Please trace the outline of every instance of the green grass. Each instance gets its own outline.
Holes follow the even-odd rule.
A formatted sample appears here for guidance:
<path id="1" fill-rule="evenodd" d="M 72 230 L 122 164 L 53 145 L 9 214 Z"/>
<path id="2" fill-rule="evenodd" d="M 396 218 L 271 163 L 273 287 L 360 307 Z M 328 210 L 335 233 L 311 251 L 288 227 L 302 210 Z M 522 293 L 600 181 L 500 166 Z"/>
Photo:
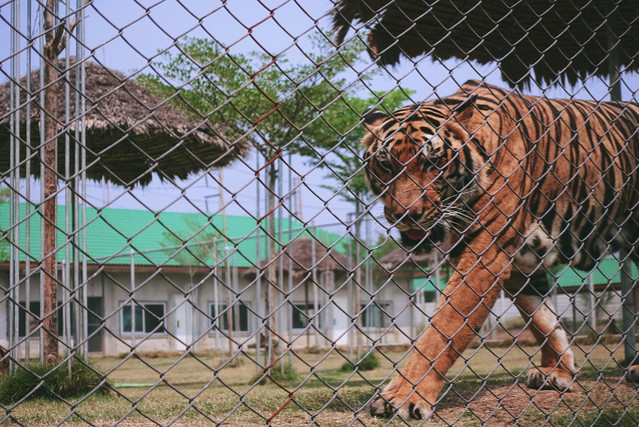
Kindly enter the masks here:
<path id="1" fill-rule="evenodd" d="M 46 364 L 35 362 L 16 366 L 15 371 L 0 376 L 0 403 L 7 405 L 17 402 L 23 399 L 68 399 L 86 395 L 90 393 L 104 393 L 108 390 L 102 382 L 102 375 L 93 368 L 90 363 L 73 357 L 69 363 L 64 363 L 58 366 L 54 364 Z"/>
<path id="2" fill-rule="evenodd" d="M 551 416 L 550 419 L 554 425 L 572 425 L 595 426 L 606 426 L 635 427 L 639 424 L 639 410 L 635 408 L 631 407 L 626 410 L 619 408 L 615 408 L 599 410 L 590 409 L 573 414 L 560 414 L 556 416 Z"/>
<path id="3" fill-rule="evenodd" d="M 295 369 L 291 364 L 284 362 L 280 362 L 265 373 L 266 372 L 259 372 L 249 379 L 248 384 L 254 384 L 265 385 L 270 381 L 271 381 L 277 384 L 290 384 L 299 380 L 299 376 Z"/>
<path id="4" fill-rule="evenodd" d="M 371 352 L 362 358 L 354 363 L 350 361 L 345 361 L 340 368 L 340 372 L 352 372 L 356 369 L 360 371 L 370 371 L 375 369 L 379 367 L 380 363 L 375 353 Z"/>
<path id="5" fill-rule="evenodd" d="M 210 425 L 211 421 L 247 425 L 264 425 L 269 419 L 274 424 L 300 425 L 315 422 L 322 425 L 337 426 L 351 423 L 356 416 L 363 424 L 375 426 L 387 425 L 389 419 L 371 418 L 363 407 L 384 383 L 394 366 L 403 366 L 405 353 L 400 351 L 377 353 L 379 366 L 369 371 L 355 370 L 341 371 L 346 357 L 335 352 L 328 355 L 322 351 L 294 353 L 292 369 L 296 375 L 285 380 L 257 385 L 255 379 L 262 371 L 247 356 L 243 363 L 223 368 L 226 357 L 214 354 L 158 357 L 102 358 L 93 361 L 99 370 L 108 373 L 108 380 L 115 390 L 107 395 L 93 394 L 86 398 L 69 399 L 66 403 L 59 400 L 43 399 L 27 400 L 7 410 L 17 422 L 27 425 L 48 425 L 57 424 L 73 413 L 66 422 L 72 425 L 90 423 L 109 424 L 124 418 L 132 423 L 150 424 L 149 418 L 165 425 L 175 420 L 184 425 Z M 546 408 L 538 403 L 522 409 L 519 419 L 520 425 L 536 425 L 547 419 L 555 425 L 564 425 L 575 418 L 578 426 L 617 421 L 620 425 L 636 425 L 639 397 L 616 385 L 623 370 L 615 363 L 609 363 L 611 355 L 621 360 L 614 347 L 583 346 L 574 348 L 581 370 L 579 378 L 587 392 L 560 395 L 553 392 L 544 392 L 543 396 L 563 402 Z M 467 351 L 446 377 L 453 380 L 447 395 L 437 407 L 437 414 L 427 425 L 439 425 L 454 419 L 463 425 L 481 425 L 481 416 L 474 415 L 473 401 L 463 399 L 479 399 L 507 389 L 516 381 L 521 384 L 530 358 L 540 359 L 535 347 L 511 348 L 498 347 Z M 389 420 L 391 425 L 406 425 L 400 420 Z M 596 380 L 607 386 L 590 388 Z M 601 415 L 594 402 L 603 406 Z"/>

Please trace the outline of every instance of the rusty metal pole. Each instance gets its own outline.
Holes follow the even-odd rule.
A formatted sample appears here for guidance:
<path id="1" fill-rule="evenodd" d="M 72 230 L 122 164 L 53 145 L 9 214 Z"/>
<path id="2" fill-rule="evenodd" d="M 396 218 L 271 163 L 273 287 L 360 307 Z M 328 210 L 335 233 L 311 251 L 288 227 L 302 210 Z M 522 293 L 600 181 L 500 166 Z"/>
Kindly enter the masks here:
<path id="1" fill-rule="evenodd" d="M 263 310 L 263 303 L 261 281 L 261 272 L 260 268 L 261 264 L 261 236 L 259 225 L 256 229 L 256 266 L 257 264 L 255 283 L 255 297 L 257 314 L 255 321 L 255 344 L 256 352 L 255 359 L 257 362 L 255 366 L 256 375 L 260 373 L 260 367 L 262 348 L 262 342 L 261 337 L 264 324 L 265 314 L 265 310 Z M 260 202 L 260 183 L 259 174 L 261 169 L 260 162 L 260 154 L 256 152 L 256 164 L 255 168 L 256 174 L 256 196 L 255 217 L 260 218 L 261 207 Z"/>
<path id="2" fill-rule="evenodd" d="M 218 173 L 219 175 L 219 211 L 222 215 L 223 229 L 224 254 L 225 278 L 227 293 L 227 306 L 226 319 L 228 328 L 227 329 L 228 353 L 229 359 L 231 359 L 234 350 L 233 329 L 233 321 L 234 319 L 233 312 L 236 311 L 233 306 L 233 296 L 234 288 L 231 277 L 230 252 L 227 224 L 227 220 L 225 211 L 224 190 L 225 192 L 223 169 L 220 169 Z"/>
<path id="3" fill-rule="evenodd" d="M 356 264 L 355 277 L 355 296 L 356 312 L 360 311 L 362 304 L 362 262 L 361 231 L 361 224 L 362 208 L 360 200 L 357 198 L 355 205 L 356 205 L 355 218 L 355 260 Z M 363 357 L 364 332 L 363 331 L 362 313 L 356 317 L 355 321 L 356 331 L 356 355 L 358 359 Z"/>
<path id="4" fill-rule="evenodd" d="M 623 335 L 624 347 L 624 357 L 626 361 L 631 361 L 637 359 L 637 351 L 635 347 L 637 330 L 637 315 L 635 311 L 635 290 L 636 284 L 632 277 L 632 269 L 628 252 L 622 250 L 619 254 L 621 269 L 621 281 L 622 323 L 621 330 Z M 610 77 L 610 83 L 609 88 L 611 101 L 621 102 L 622 98 L 621 93 L 621 74 L 619 71 L 619 39 L 615 34 L 614 30 L 617 25 L 617 13 L 612 13 L 608 19 L 608 74 Z"/>
<path id="5" fill-rule="evenodd" d="M 267 300 L 268 334 L 268 351 L 269 355 L 268 364 L 269 368 L 273 366 L 277 360 L 279 351 L 274 347 L 279 346 L 279 338 L 276 308 L 277 306 L 277 265 L 274 261 L 276 256 L 275 233 L 275 187 L 277 182 L 278 174 L 275 164 L 271 164 L 267 172 L 268 176 L 268 191 L 267 195 L 268 205 L 268 228 L 269 230 L 267 246 L 268 259 L 267 272 Z"/>
<path id="6" fill-rule="evenodd" d="M 635 292 L 636 284 L 633 280 L 629 255 L 627 251 L 622 250 L 620 253 L 621 275 L 622 323 L 622 331 L 624 343 L 624 355 L 626 361 L 631 361 L 636 359 L 637 355 L 636 345 L 637 315 L 635 309 Z M 617 13 L 610 15 L 608 23 L 608 45 L 609 49 L 608 64 L 610 82 L 609 87 L 609 92 L 611 101 L 622 102 L 621 85 L 621 75 L 619 69 L 619 39 L 615 34 L 616 20 Z"/>
<path id="7" fill-rule="evenodd" d="M 10 125 L 11 129 L 10 144 L 10 175 L 11 189 L 8 195 L 10 218 L 10 234 L 12 242 L 19 242 L 20 211 L 19 194 L 14 190 L 18 188 L 20 181 L 20 110 L 20 85 L 16 83 L 20 81 L 20 65 L 19 61 L 20 41 L 19 33 L 21 6 L 19 1 L 14 1 L 11 5 L 11 24 L 10 49 L 11 53 L 10 68 L 11 78 L 9 83 L 10 89 L 10 108 L 11 114 Z M 14 303 L 6 305 L 9 309 L 8 326 L 9 351 L 11 352 L 11 359 L 18 360 L 20 355 L 19 346 L 19 311 L 17 304 L 20 293 L 19 285 L 20 281 L 20 254 L 18 250 L 18 244 L 9 244 L 9 286 L 7 290 Z M 14 369 L 15 362 L 11 361 L 10 369 Z M 28 262 L 28 257 L 25 257 L 25 267 Z"/>

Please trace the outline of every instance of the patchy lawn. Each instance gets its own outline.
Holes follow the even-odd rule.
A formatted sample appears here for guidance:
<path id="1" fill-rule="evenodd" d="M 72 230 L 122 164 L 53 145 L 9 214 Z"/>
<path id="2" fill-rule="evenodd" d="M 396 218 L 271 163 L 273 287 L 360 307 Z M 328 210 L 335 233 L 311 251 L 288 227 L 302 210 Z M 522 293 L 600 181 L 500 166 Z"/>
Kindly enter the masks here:
<path id="1" fill-rule="evenodd" d="M 256 425 L 302 425 L 316 422 L 321 425 L 341 426 L 357 420 L 368 426 L 406 425 L 405 421 L 374 418 L 368 415 L 365 406 L 378 388 L 385 383 L 394 366 L 403 367 L 406 351 L 391 351 L 376 354 L 381 363 L 376 369 L 359 373 L 346 373 L 339 371 L 346 358 L 335 352 L 297 352 L 291 356 L 297 375 L 296 381 L 256 385 L 261 373 L 249 355 L 230 365 L 226 357 L 212 354 L 188 355 L 139 355 L 122 359 L 112 358 L 94 359 L 95 365 L 108 375 L 112 390 L 107 396 L 91 396 L 70 402 L 31 400 L 6 408 L 6 420 L 33 426 L 61 423 L 107 425 L 119 422 L 123 425 L 169 424 L 182 425 L 210 425 L 212 421 L 241 426 Z M 436 413 L 425 425 L 443 425 L 459 422 L 463 425 L 537 425 L 546 422 L 556 425 L 618 424 L 636 426 L 639 422 L 639 396 L 636 388 L 623 380 L 623 371 L 616 361 L 623 359 L 617 344 L 582 345 L 573 347 L 581 370 L 574 392 L 562 394 L 552 391 L 531 391 L 523 383 L 531 358 L 538 361 L 537 348 L 532 346 L 519 347 L 514 345 L 510 347 L 485 347 L 467 350 L 448 376 L 450 381 L 436 406 Z M 411 420 L 410 425 L 422 424 Z"/>

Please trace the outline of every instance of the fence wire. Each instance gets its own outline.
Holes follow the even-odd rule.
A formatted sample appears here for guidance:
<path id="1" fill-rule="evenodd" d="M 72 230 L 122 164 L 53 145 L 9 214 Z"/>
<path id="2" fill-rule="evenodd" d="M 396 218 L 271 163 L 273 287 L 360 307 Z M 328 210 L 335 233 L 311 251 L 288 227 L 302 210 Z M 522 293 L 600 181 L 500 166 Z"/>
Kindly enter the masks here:
<path id="1" fill-rule="evenodd" d="M 184 1 L 13 0 L 0 3 L 0 250 L 1 324 L 0 399 L 2 422 L 23 425 L 93 424 L 364 425 L 406 424 L 415 417 L 427 425 L 637 425 L 639 366 L 636 343 L 639 290 L 637 284 L 639 125 L 638 89 L 639 11 L 636 2 L 599 0 L 560 2 L 337 0 L 318 2 L 292 0 Z"/>

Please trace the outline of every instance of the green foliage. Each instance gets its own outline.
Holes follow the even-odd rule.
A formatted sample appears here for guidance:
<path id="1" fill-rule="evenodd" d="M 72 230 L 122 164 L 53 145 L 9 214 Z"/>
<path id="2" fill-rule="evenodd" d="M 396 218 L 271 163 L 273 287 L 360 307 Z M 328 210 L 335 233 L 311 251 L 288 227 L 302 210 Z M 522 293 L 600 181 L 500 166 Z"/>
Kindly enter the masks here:
<path id="1" fill-rule="evenodd" d="M 167 52 L 154 65 L 161 75 L 143 75 L 137 80 L 160 98 L 169 99 L 187 113 L 204 118 L 217 125 L 230 141 L 248 137 L 268 160 L 285 152 L 302 155 L 312 164 L 329 169 L 338 179 L 337 194 L 349 201 L 362 200 L 369 193 L 362 173 L 359 143 L 363 135 L 360 115 L 374 105 L 391 112 L 405 102 L 413 92 L 399 89 L 386 93 L 374 93 L 368 98 L 358 98 L 355 93 L 366 90 L 366 84 L 378 71 L 374 70 L 355 76 L 357 67 L 365 53 L 365 46 L 358 40 L 336 47 L 327 35 L 318 32 L 310 36 L 313 48 L 307 52 L 304 60 L 293 62 L 285 54 L 272 56 L 257 52 L 245 54 L 231 53 L 223 46 L 210 39 L 186 38 L 179 45 L 178 54 Z"/>
<path id="2" fill-rule="evenodd" d="M 374 258 L 378 260 L 384 256 L 388 254 L 399 247 L 396 241 L 384 235 L 380 235 L 378 238 L 377 243 L 374 247 L 373 254 Z"/>
<path id="3" fill-rule="evenodd" d="M 80 397 L 92 392 L 100 394 L 108 393 L 106 382 L 102 384 L 102 376 L 87 362 L 73 357 L 71 365 L 71 375 L 69 375 L 69 367 L 66 363 L 56 368 L 54 365 L 35 362 L 20 366 L 12 373 L 7 373 L 0 377 L 0 403 L 7 405 L 19 401 L 28 395 L 29 399 L 35 398 L 56 399 L 60 398 L 67 399 Z"/>
<path id="4" fill-rule="evenodd" d="M 288 363 L 282 362 L 270 369 L 270 375 L 271 379 L 277 382 L 295 382 L 300 378 L 292 365 Z"/>
<path id="5" fill-rule="evenodd" d="M 281 362 L 274 366 L 269 370 L 269 374 L 266 377 L 261 374 L 253 377 L 249 380 L 249 384 L 259 383 L 259 385 L 265 385 L 269 383 L 269 380 L 279 383 L 293 383 L 299 381 L 299 375 L 291 364 Z"/>
<path id="6" fill-rule="evenodd" d="M 379 367 L 380 365 L 379 359 L 377 357 L 374 352 L 369 352 L 366 356 L 362 358 L 355 364 L 350 361 L 344 362 L 340 368 L 340 372 L 351 372 L 356 369 L 360 371 L 368 371 L 373 370 Z"/>
<path id="7" fill-rule="evenodd" d="M 155 65 L 162 76 L 144 75 L 137 80 L 149 88 L 158 96 L 171 99 L 185 111 L 208 118 L 211 122 L 227 128 L 227 136 L 239 137 L 249 133 L 258 149 L 268 156 L 280 150 L 299 152 L 308 141 L 319 142 L 323 146 L 336 139 L 335 131 L 330 128 L 330 123 L 322 118 L 342 95 L 352 90 L 342 74 L 356 63 L 365 46 L 360 43 L 351 43 L 337 49 L 326 36 L 318 33 L 311 37 L 314 46 L 313 53 L 308 54 L 303 63 L 293 63 L 284 55 L 272 56 L 256 52 L 246 54 L 232 53 L 211 39 L 186 38 L 179 45 L 179 53 L 166 52 Z"/>

